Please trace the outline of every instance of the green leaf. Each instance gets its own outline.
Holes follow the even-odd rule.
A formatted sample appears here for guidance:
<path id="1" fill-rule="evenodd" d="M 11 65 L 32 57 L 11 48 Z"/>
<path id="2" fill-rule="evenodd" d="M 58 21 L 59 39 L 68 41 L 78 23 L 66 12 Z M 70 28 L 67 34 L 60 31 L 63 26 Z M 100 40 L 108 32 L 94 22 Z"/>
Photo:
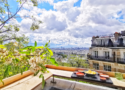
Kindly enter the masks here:
<path id="1" fill-rule="evenodd" d="M 48 52 L 49 50 L 50 56 L 53 56 L 53 53 L 51 49 L 47 48 Z"/>
<path id="2" fill-rule="evenodd" d="M 47 70 L 45 66 L 43 64 L 39 64 L 38 63 L 39 67 L 40 65 L 43 70 L 41 70 L 44 74 L 46 70 Z"/>
<path id="3" fill-rule="evenodd" d="M 46 54 L 46 52 L 43 52 L 40 56 L 42 58 L 44 57 L 42 56 Z"/>
<path id="4" fill-rule="evenodd" d="M 9 71 L 9 75 L 12 75 L 14 73 L 10 72 Z"/>
<path id="5" fill-rule="evenodd" d="M 37 44 L 37 43 L 36 40 L 34 45 L 36 48 Z"/>
<path id="6" fill-rule="evenodd" d="M 20 1 L 20 5 L 22 3 L 21 0 Z"/>
<path id="7" fill-rule="evenodd" d="M 0 48 L 6 48 L 4 45 L 0 45 Z"/>
<path id="8" fill-rule="evenodd" d="M 50 58 L 50 60 L 52 63 L 53 64 L 57 66 L 58 66 L 58 64 L 55 60 L 55 58 Z"/>
<path id="9" fill-rule="evenodd" d="M 42 78 L 42 90 L 44 88 L 45 84 L 44 76 L 42 74 L 38 77 L 41 78 Z"/>
<path id="10" fill-rule="evenodd" d="M 35 50 L 35 47 L 32 47 L 32 52 L 36 51 Z"/>
<path id="11" fill-rule="evenodd" d="M 39 47 L 35 47 L 36 49 L 45 48 L 42 46 L 37 46 Z"/>
<path id="12" fill-rule="evenodd" d="M 21 75 L 23 75 L 23 69 L 21 67 Z"/>
<path id="13" fill-rule="evenodd" d="M 4 78 L 7 77 L 8 73 L 8 69 L 7 67 L 4 73 Z"/>
<path id="14" fill-rule="evenodd" d="M 19 59 L 17 58 L 15 60 L 17 64 L 19 61 Z"/>
<path id="15" fill-rule="evenodd" d="M 15 1 L 18 2 L 20 2 L 20 0 Z"/>
<path id="16" fill-rule="evenodd" d="M 11 66 L 9 64 L 6 68 L 6 69 L 4 73 L 4 78 L 7 77 L 7 74 L 8 76 L 11 68 Z"/>
<path id="17" fill-rule="evenodd" d="M 45 81 L 43 76 L 42 78 L 42 89 L 43 89 L 45 85 Z"/>
<path id="18" fill-rule="evenodd" d="M 43 74 L 40 74 L 39 78 L 42 78 L 43 76 Z"/>
<path id="19" fill-rule="evenodd" d="M 28 69 L 28 67 L 25 67 L 25 71 L 29 70 Z"/>
<path id="20" fill-rule="evenodd" d="M 49 42 L 47 42 L 45 45 L 45 47 L 48 47 L 48 44 L 50 43 L 50 39 Z"/>
<path id="21" fill-rule="evenodd" d="M 26 52 L 20 52 L 18 53 L 25 54 L 29 55 L 30 53 L 30 51 Z"/>
<path id="22" fill-rule="evenodd" d="M 0 80 L 4 86 L 4 83 L 2 79 L 0 79 Z"/>
<path id="23" fill-rule="evenodd" d="M 5 7 L 10 6 L 7 4 L 5 4 Z"/>
<path id="24" fill-rule="evenodd" d="M 39 73 L 39 69 L 35 74 L 34 72 L 34 76 L 35 76 Z"/>
<path id="25" fill-rule="evenodd" d="M 47 72 L 48 73 L 49 73 L 48 69 Z"/>
<path id="26" fill-rule="evenodd" d="M 15 26 L 14 27 L 15 31 L 19 32 L 18 31 L 20 30 L 19 27 Z"/>
<path id="27" fill-rule="evenodd" d="M 22 49 L 20 49 L 21 51 L 25 50 L 32 49 L 33 46 L 28 46 Z"/>

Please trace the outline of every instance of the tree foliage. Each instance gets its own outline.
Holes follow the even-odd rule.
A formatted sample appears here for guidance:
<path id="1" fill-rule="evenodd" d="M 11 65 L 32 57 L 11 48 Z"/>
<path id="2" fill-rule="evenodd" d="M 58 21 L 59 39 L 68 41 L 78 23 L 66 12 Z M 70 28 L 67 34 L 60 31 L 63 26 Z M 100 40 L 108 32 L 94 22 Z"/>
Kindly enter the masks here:
<path id="1" fill-rule="evenodd" d="M 78 55 L 71 54 L 68 58 L 68 63 L 73 67 L 79 67 L 84 68 L 88 68 L 88 65 L 87 61 Z"/>
<path id="2" fill-rule="evenodd" d="M 18 15 L 18 13 L 23 7 L 25 3 L 26 5 L 28 2 L 32 2 L 34 6 L 37 6 L 38 4 L 37 0 L 17 0 L 17 4 L 19 4 L 18 7 L 14 7 L 10 5 L 8 1 L 10 0 L 0 0 L 0 43 L 2 43 L 9 40 L 13 40 L 20 39 L 20 37 L 15 34 L 20 31 L 20 26 L 19 24 L 15 24 L 14 22 L 14 24 L 9 21 L 13 21 L 18 18 L 22 18 Z M 41 21 L 36 19 L 36 18 L 32 16 L 33 17 L 29 16 L 25 17 L 28 18 L 32 19 L 33 22 L 30 29 L 33 30 L 35 30 L 39 28 L 39 24 L 43 23 Z M 13 9 L 11 8 L 17 8 L 17 10 L 15 12 L 11 10 Z M 23 18 L 25 18 L 24 16 Z"/>

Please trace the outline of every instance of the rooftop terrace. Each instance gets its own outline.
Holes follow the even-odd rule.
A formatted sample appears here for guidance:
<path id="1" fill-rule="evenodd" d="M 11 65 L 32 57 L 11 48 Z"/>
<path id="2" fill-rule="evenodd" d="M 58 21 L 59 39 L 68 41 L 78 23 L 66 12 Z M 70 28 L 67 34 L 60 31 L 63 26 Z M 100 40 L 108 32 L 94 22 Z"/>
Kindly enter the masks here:
<path id="1" fill-rule="evenodd" d="M 104 73 L 110 76 L 111 81 L 112 79 L 113 84 L 102 83 L 90 80 L 80 79 L 75 78 L 71 78 L 71 76 L 74 71 L 81 70 L 87 70 L 84 68 L 78 68 L 68 67 L 60 66 L 46 65 L 47 69 L 51 72 L 47 73 L 44 74 L 44 78 L 46 81 L 46 85 L 44 89 L 42 90 L 115 90 L 119 89 L 119 88 L 124 90 L 125 88 L 125 82 L 117 80 L 114 76 L 115 76 L 115 74 L 114 72 L 100 71 L 99 70 L 96 72 L 100 73 Z M 1 90 L 41 90 L 41 78 L 40 80 L 38 76 L 33 77 L 33 73 L 30 71 L 25 71 L 23 75 L 19 74 L 11 77 L 4 80 L 5 85 L 4 87 L 2 83 L 0 83 Z M 55 76 L 57 76 L 63 78 L 72 79 L 73 81 L 66 80 L 62 79 L 55 78 Z M 78 82 L 78 81 L 82 81 L 80 80 L 92 83 L 96 84 L 95 85 L 83 83 Z M 123 72 L 123 78 L 125 78 L 125 74 Z M 51 83 L 50 81 L 57 82 L 55 83 Z M 52 76 L 53 76 L 53 78 L 49 78 Z M 101 83 L 101 87 L 100 85 Z"/>

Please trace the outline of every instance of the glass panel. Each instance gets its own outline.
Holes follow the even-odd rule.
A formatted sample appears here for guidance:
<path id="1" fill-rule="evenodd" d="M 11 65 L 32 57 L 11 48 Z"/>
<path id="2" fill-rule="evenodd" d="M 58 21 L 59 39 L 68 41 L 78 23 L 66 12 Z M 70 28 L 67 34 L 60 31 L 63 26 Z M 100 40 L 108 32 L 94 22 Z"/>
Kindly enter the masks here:
<path id="1" fill-rule="evenodd" d="M 111 66 L 107 65 L 104 65 L 104 70 L 107 71 L 111 71 Z"/>
<path id="2" fill-rule="evenodd" d="M 99 64 L 97 63 L 93 63 L 93 68 L 96 68 L 94 69 L 99 70 Z"/>

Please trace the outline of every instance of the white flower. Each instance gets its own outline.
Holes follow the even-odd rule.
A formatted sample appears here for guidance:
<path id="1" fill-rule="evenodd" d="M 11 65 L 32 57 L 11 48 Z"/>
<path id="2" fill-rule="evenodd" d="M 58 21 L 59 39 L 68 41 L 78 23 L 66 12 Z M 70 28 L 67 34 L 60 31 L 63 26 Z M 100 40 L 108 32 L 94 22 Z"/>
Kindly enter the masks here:
<path id="1" fill-rule="evenodd" d="M 16 42 L 15 41 L 14 46 L 18 46 L 18 42 Z"/>
<path id="2" fill-rule="evenodd" d="M 5 53 L 6 51 L 5 47 L 3 50 L 2 48 L 2 53 Z"/>
<path id="3" fill-rule="evenodd" d="M 41 57 L 37 57 L 36 60 L 37 63 L 42 63 L 43 59 L 42 61 Z"/>
<path id="4" fill-rule="evenodd" d="M 7 60 L 6 58 L 5 64 L 9 64 L 12 63 L 12 58 L 8 58 Z"/>
<path id="5" fill-rule="evenodd" d="M 18 50 L 14 49 L 14 52 L 17 53 L 18 53 Z"/>
<path id="6" fill-rule="evenodd" d="M 35 68 L 31 67 L 30 66 L 30 70 L 34 73 L 36 73 L 37 70 Z"/>

